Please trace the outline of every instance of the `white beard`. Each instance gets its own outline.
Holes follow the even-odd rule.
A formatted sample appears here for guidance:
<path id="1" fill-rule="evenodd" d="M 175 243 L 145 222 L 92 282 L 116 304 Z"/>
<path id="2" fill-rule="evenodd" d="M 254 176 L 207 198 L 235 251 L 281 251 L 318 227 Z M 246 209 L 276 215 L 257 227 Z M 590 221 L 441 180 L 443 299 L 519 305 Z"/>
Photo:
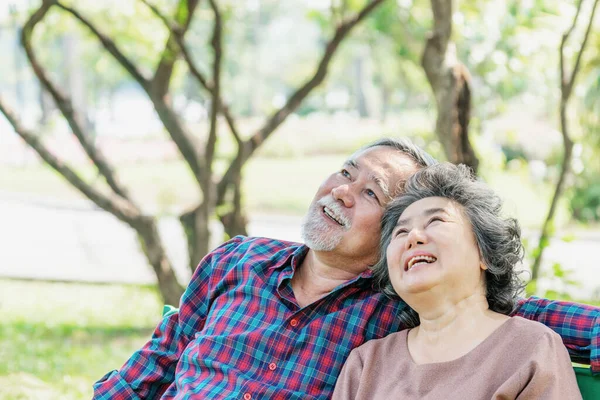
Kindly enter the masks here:
<path id="1" fill-rule="evenodd" d="M 349 226 L 337 229 L 329 224 L 323 219 L 322 212 L 322 207 L 326 206 L 335 209 L 339 210 L 340 206 L 333 199 L 325 198 L 313 204 L 304 218 L 302 223 L 301 234 L 304 243 L 311 249 L 315 251 L 333 251 L 340 243 L 343 237 L 344 231 L 348 230 Z"/>

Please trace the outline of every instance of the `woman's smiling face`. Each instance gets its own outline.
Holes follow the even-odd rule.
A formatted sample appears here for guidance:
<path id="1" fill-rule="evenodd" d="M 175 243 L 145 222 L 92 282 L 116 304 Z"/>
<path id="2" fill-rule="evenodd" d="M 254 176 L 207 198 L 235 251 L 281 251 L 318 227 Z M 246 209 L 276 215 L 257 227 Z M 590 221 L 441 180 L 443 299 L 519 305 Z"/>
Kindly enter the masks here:
<path id="1" fill-rule="evenodd" d="M 449 296 L 454 298 L 472 294 L 474 289 L 485 289 L 484 268 L 470 222 L 461 206 L 451 200 L 441 197 L 429 197 L 417 201 L 406 208 L 400 217 L 392 233 L 392 238 L 386 252 L 389 275 L 395 291 L 403 298 L 429 291 L 437 295 Z"/>

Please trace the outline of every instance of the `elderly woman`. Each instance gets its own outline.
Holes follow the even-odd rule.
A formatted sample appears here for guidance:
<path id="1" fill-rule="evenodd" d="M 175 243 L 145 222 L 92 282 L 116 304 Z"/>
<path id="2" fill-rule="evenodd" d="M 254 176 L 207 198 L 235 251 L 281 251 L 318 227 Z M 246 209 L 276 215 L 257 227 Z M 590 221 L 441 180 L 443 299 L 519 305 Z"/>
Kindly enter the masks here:
<path id="1" fill-rule="evenodd" d="M 407 183 L 405 193 L 390 205 L 382 221 L 381 261 L 372 268 L 382 290 L 390 295 L 401 297 L 408 306 L 399 313 L 411 329 L 392 334 L 382 339 L 370 341 L 352 351 L 337 382 L 333 399 L 516 399 L 581 399 L 567 351 L 558 335 L 542 324 L 510 315 L 522 286 L 514 267 L 523 257 L 517 220 L 500 217 L 501 201 L 486 185 L 475 180 L 467 167 L 448 164 L 439 164 L 417 172 Z"/>

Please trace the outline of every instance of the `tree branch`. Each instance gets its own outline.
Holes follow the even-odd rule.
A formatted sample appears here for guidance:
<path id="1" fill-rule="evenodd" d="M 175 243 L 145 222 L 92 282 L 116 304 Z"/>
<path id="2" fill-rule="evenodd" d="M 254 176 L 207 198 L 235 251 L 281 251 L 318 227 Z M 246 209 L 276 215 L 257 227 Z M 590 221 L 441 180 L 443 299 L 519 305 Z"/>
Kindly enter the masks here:
<path id="1" fill-rule="evenodd" d="M 210 128 L 205 151 L 206 162 L 210 169 L 214 155 L 216 144 L 218 123 L 217 119 L 220 101 L 220 81 L 222 50 L 222 22 L 221 15 L 215 0 L 208 0 L 213 11 L 215 17 L 211 42 L 214 53 L 213 67 L 212 69 L 213 76 L 211 109 L 210 118 Z"/>
<path id="2" fill-rule="evenodd" d="M 103 46 L 131 75 L 147 93 L 155 108 L 160 119 L 178 148 L 183 157 L 190 167 L 194 177 L 200 185 L 203 185 L 205 169 L 194 141 L 190 134 L 186 131 L 175 113 L 162 96 L 158 96 L 152 92 L 152 88 L 151 81 L 144 77 L 134 64 L 120 51 L 112 40 L 102 33 L 89 21 L 75 10 L 56 2 L 62 9 L 70 13 L 83 24 L 90 29 L 93 34 L 97 37 Z"/>
<path id="3" fill-rule="evenodd" d="M 152 81 L 153 90 L 156 95 L 161 97 L 165 96 L 169 89 L 170 82 L 175 63 L 179 55 L 180 50 L 175 37 L 177 35 L 184 37 L 189 27 L 196 8 L 200 0 L 179 0 L 174 18 L 178 27 L 178 32 L 176 33 L 171 29 L 160 60 Z M 148 7 L 153 8 L 146 0 L 142 0 Z"/>
<path id="4" fill-rule="evenodd" d="M 537 249 L 537 255 L 534 259 L 531 270 L 531 280 L 535 281 L 538 279 L 545 249 L 547 247 L 552 236 L 552 229 L 554 222 L 554 217 L 557 205 L 566 184 L 566 179 L 569 172 L 571 163 L 574 143 L 570 136 L 567 115 L 567 108 L 574 84 L 580 68 L 580 61 L 585 50 L 596 10 L 599 0 L 595 0 L 587 26 L 585 34 L 576 57 L 575 65 L 569 78 L 566 78 L 564 49 L 566 41 L 568 40 L 574 29 L 579 16 L 583 1 L 581 0 L 578 5 L 576 13 L 572 25 L 563 36 L 561 42 L 559 52 L 559 67 L 561 79 L 561 98 L 559 108 L 560 121 L 562 138 L 563 138 L 564 151 L 560 174 L 557 182 L 547 215 L 542 227 Z"/>
<path id="5" fill-rule="evenodd" d="M 561 95 L 566 93 L 566 88 L 568 84 L 566 75 L 568 74 L 565 69 L 564 50 L 567 41 L 574 30 L 579 17 L 582 6 L 584 0 L 580 0 L 577 6 L 576 12 L 572 24 L 568 30 L 562 35 L 559 51 L 559 71 L 560 75 Z"/>
<path id="6" fill-rule="evenodd" d="M 185 44 L 181 31 L 181 27 L 176 23 L 168 18 L 155 6 L 146 0 L 140 0 L 151 9 L 154 13 L 166 26 L 172 33 L 174 38 L 180 49 L 184 60 L 185 61 L 192 76 L 198 81 L 200 85 L 212 95 L 214 89 L 213 86 L 194 63 L 191 53 Z M 231 113 L 227 104 L 226 105 L 220 97 L 219 99 L 219 109 L 225 118 L 231 133 L 238 145 L 238 147 L 242 147 L 242 141 L 237 128 L 235 120 Z"/>
<path id="7" fill-rule="evenodd" d="M 332 39 L 328 42 L 323 55 L 315 72 L 311 78 L 293 93 L 285 105 L 272 115 L 263 127 L 250 138 L 245 144 L 245 153 L 243 159 L 244 163 L 254 152 L 272 133 L 301 103 L 311 91 L 322 83 L 326 76 L 329 65 L 335 53 L 343 39 L 349 34 L 351 30 L 378 6 L 384 1 L 382 0 L 372 0 L 355 16 L 347 20 L 338 27 Z"/>
<path id="8" fill-rule="evenodd" d="M 103 46 L 126 70 L 146 91 L 150 91 L 150 80 L 144 76 L 134 63 L 130 60 L 119 50 L 114 41 L 97 29 L 88 19 L 84 17 L 78 12 L 72 8 L 63 4 L 59 1 L 55 0 L 55 3 L 58 7 L 71 14 L 91 31 L 99 40 Z"/>
<path id="9" fill-rule="evenodd" d="M 178 43 L 181 49 L 183 58 L 187 65 L 191 74 L 200 84 L 203 87 L 212 95 L 214 89 L 213 84 L 209 82 L 195 64 L 189 50 L 182 39 L 178 39 Z M 219 99 L 219 109 L 225 118 L 231 133 L 240 148 L 243 144 L 237 128 L 235 120 L 231 113 L 227 104 L 226 105 L 220 97 Z"/>
<path id="10" fill-rule="evenodd" d="M 116 195 L 108 197 L 84 181 L 76 172 L 66 165 L 49 151 L 47 149 L 38 137 L 23 127 L 13 111 L 6 105 L 0 96 L 0 112 L 4 115 L 15 131 L 42 159 L 69 182 L 73 186 L 89 199 L 102 209 L 114 215 L 124 222 L 131 224 L 138 219 L 141 215 L 136 206 L 128 200 Z"/>
<path id="11" fill-rule="evenodd" d="M 334 55 L 340 44 L 355 26 L 371 13 L 375 8 L 381 4 L 384 0 L 372 0 L 357 14 L 352 18 L 348 19 L 337 28 L 335 33 L 331 40 L 327 43 L 324 53 L 312 77 L 293 93 L 284 106 L 274 113 L 268 120 L 263 127 L 244 143 L 234 161 L 223 176 L 218 184 L 218 204 L 222 201 L 227 188 L 233 181 L 238 172 L 234 171 L 238 168 L 242 168 L 244 163 L 249 159 L 254 152 L 285 120 L 301 103 L 312 90 L 321 84 L 326 77 L 329 65 Z"/>
<path id="12" fill-rule="evenodd" d="M 568 90 L 569 96 L 572 91 L 576 77 L 579 71 L 583 52 L 587 45 L 594 19 L 594 18 L 598 3 L 598 0 L 595 0 L 592 9 L 590 17 L 583 40 L 581 46 L 580 50 L 577 55 L 575 63 L 569 79 Z"/>
<path id="13" fill-rule="evenodd" d="M 88 134 L 84 129 L 81 115 L 75 110 L 70 99 L 58 89 L 56 85 L 52 83 L 47 73 L 38 61 L 32 46 L 31 42 L 33 31 L 38 23 L 44 18 L 52 5 L 52 2 L 44 1 L 40 8 L 34 13 L 31 16 L 24 26 L 21 33 L 21 42 L 34 72 L 38 78 L 41 84 L 50 94 L 54 100 L 57 106 L 67 121 L 74 135 L 77 139 L 86 153 L 97 168 L 99 173 L 103 176 L 111 189 L 117 194 L 125 199 L 130 199 L 128 192 L 124 186 L 119 182 L 114 171 L 101 151 L 97 148 Z"/>

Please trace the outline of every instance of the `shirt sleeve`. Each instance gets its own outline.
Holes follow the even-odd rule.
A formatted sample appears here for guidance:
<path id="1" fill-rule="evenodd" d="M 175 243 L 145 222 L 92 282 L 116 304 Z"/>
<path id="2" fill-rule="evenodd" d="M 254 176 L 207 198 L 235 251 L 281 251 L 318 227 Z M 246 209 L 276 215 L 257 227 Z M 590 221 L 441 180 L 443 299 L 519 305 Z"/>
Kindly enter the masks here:
<path id="1" fill-rule="evenodd" d="M 522 367 L 518 374 L 522 377 L 523 388 L 515 399 L 522 400 L 535 400 L 539 399 L 552 400 L 581 400 L 582 398 L 568 354 L 563 345 L 559 336 L 549 332 L 541 337 L 541 339 L 537 344 L 531 360 Z"/>
<path id="2" fill-rule="evenodd" d="M 342 400 L 355 399 L 359 390 L 363 368 L 363 363 L 357 348 L 350 353 L 343 367 L 336 383 L 332 397 L 332 400 Z"/>
<path id="3" fill-rule="evenodd" d="M 515 315 L 542 323 L 549 327 L 561 336 L 563 342 L 569 352 L 572 361 L 591 365 L 591 369 L 594 374 L 600 374 L 600 308 L 582 304 L 531 297 L 520 300 L 514 313 Z"/>
<path id="4" fill-rule="evenodd" d="M 228 253 L 242 241 L 244 237 L 238 236 L 225 243 L 206 256 L 200 263 L 196 269 L 185 292 L 180 300 L 179 311 L 162 319 L 153 334 L 152 338 L 123 365 L 120 370 L 111 371 L 94 384 L 94 399 L 126 400 L 159 398 L 173 382 L 177 363 L 181 355 L 196 332 L 200 331 L 203 327 L 209 310 L 210 301 L 211 283 L 215 278 L 213 272 L 222 255 Z"/>

